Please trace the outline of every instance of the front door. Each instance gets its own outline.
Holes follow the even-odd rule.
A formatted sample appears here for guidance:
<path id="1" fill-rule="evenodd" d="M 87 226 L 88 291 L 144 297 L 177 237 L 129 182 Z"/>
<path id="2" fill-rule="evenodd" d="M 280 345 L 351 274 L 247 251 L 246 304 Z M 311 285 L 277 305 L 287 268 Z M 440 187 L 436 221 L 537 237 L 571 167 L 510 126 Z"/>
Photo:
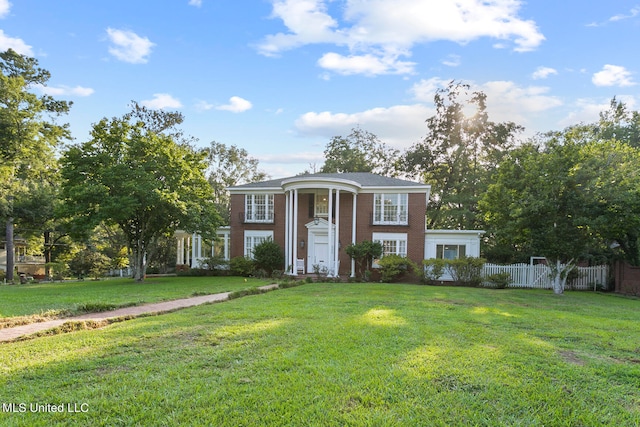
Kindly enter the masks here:
<path id="1" fill-rule="evenodd" d="M 309 253 L 307 273 L 311 274 L 316 272 L 316 268 L 321 272 L 325 272 L 329 267 L 329 255 L 328 234 L 313 234 L 313 244 Z"/>

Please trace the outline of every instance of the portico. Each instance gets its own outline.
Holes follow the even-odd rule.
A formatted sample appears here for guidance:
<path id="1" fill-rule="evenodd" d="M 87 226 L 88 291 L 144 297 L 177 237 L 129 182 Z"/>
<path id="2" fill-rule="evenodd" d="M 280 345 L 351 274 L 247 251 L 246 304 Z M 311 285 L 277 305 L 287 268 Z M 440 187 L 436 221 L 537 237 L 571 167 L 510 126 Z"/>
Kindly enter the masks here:
<path id="1" fill-rule="evenodd" d="M 362 187 L 358 182 L 346 179 L 313 175 L 288 178 L 281 182 L 285 195 L 285 272 L 291 274 L 325 272 L 330 278 L 339 275 L 340 258 L 339 253 L 342 245 L 341 236 L 350 231 L 350 237 L 346 244 L 356 242 L 357 213 L 357 196 Z M 313 220 L 304 219 L 302 223 L 306 231 L 301 228 L 300 202 L 301 194 L 305 194 L 310 207 L 309 214 L 313 213 Z M 341 209 L 341 199 L 351 194 L 350 218 L 349 224 L 341 224 L 344 215 Z M 353 261 L 349 272 L 352 277 L 356 274 Z"/>

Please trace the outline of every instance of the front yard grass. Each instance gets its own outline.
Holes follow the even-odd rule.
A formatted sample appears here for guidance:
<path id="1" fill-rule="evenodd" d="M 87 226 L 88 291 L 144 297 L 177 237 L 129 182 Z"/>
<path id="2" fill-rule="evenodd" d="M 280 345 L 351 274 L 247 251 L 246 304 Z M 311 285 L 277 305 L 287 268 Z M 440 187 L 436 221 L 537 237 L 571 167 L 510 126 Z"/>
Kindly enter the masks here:
<path id="1" fill-rule="evenodd" d="M 557 297 L 549 291 L 496 290 L 388 284 L 309 284 L 298 287 L 121 323 L 98 329 L 0 345 L 0 382 L 3 403 L 26 404 L 27 412 L 0 412 L 1 425 L 87 425 L 346 426 L 501 426 L 640 426 L 640 301 L 609 295 L 573 292 Z M 88 412 L 29 412 L 29 404 L 72 404 Z"/>
<path id="2" fill-rule="evenodd" d="M 129 278 L 94 281 L 93 280 L 0 286 L 0 326 L 8 318 L 19 316 L 43 315 L 53 317 L 59 314 L 66 316 L 82 312 L 97 311 L 147 303 L 183 298 L 192 296 L 232 291 L 236 291 L 266 284 L 263 280 L 234 277 L 152 277 L 139 284 Z"/>

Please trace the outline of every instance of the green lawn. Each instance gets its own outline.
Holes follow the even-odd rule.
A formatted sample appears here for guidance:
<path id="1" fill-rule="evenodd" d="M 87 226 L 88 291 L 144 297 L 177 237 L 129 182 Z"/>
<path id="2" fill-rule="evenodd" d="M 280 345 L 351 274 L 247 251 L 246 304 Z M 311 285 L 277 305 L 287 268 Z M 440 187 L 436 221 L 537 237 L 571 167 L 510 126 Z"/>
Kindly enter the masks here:
<path id="1" fill-rule="evenodd" d="M 113 306 L 117 307 L 189 297 L 195 294 L 210 294 L 244 289 L 266 284 L 261 280 L 232 277 L 159 277 L 146 279 L 143 283 L 137 283 L 130 279 L 114 279 L 98 281 L 87 280 L 83 281 L 0 286 L 0 318 L 31 315 L 49 311 L 67 311 L 72 313 L 82 306 Z"/>
<path id="2" fill-rule="evenodd" d="M 0 425 L 66 425 L 341 426 L 471 426 L 640 426 L 640 300 L 600 294 L 571 292 L 559 297 L 548 291 L 496 290 L 405 285 L 359 284 L 309 284 L 297 287 L 110 325 L 104 329 L 77 332 L 0 345 L 0 384 L 3 402 L 25 404 L 27 413 L 0 413 Z M 84 413 L 29 413 L 30 403 L 69 404 L 88 410 Z"/>

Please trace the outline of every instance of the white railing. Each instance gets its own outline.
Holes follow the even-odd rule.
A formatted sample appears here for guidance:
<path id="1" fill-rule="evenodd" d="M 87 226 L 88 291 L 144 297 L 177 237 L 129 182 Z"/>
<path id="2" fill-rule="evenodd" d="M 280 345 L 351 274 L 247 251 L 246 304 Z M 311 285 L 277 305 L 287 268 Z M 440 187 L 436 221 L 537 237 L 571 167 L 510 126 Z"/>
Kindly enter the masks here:
<path id="1" fill-rule="evenodd" d="M 529 288 L 552 289 L 551 276 L 551 269 L 547 266 L 543 264 L 538 264 L 534 265 L 528 264 L 498 265 L 488 263 L 484 265 L 482 274 L 484 278 L 493 274 L 506 272 L 510 274 L 511 282 L 507 287 L 514 288 Z M 608 265 L 601 265 L 590 267 L 577 267 L 578 273 L 578 277 L 567 282 L 567 289 L 582 290 L 586 290 L 607 289 L 608 279 Z"/>

